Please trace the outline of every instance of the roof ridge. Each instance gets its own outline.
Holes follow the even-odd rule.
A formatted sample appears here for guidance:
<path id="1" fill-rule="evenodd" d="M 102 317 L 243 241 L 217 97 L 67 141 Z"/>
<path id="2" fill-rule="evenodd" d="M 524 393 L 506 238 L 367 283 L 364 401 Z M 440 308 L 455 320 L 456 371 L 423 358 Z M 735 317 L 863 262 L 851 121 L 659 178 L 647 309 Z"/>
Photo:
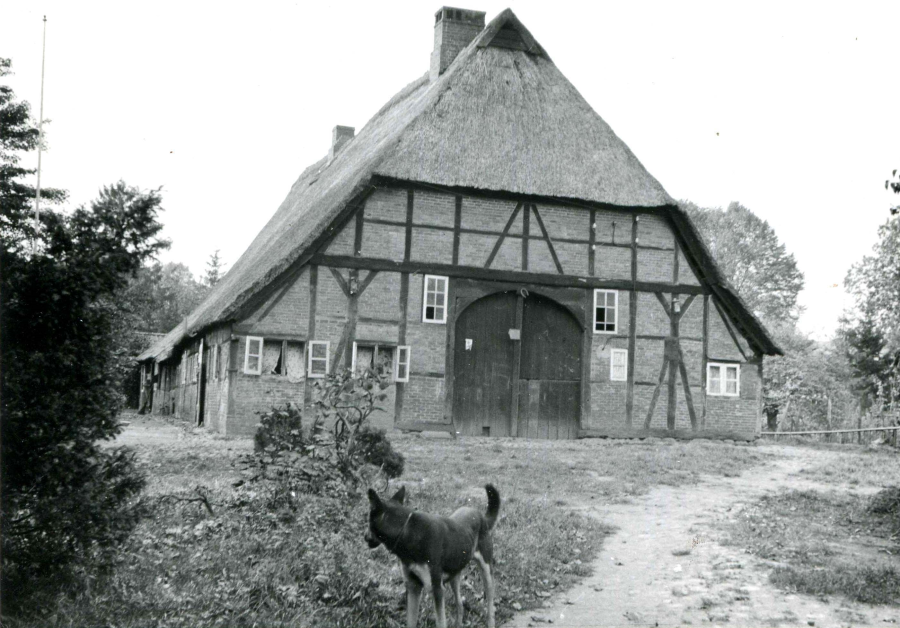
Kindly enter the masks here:
<path id="1" fill-rule="evenodd" d="M 490 46 L 494 39 L 504 27 L 509 26 L 517 31 L 527 47 L 525 51 L 530 54 L 533 54 L 545 57 L 548 61 L 552 61 L 544 49 L 514 13 L 511 8 L 507 8 L 494 18 L 473 41 L 474 45 L 480 48 L 484 48 Z"/>

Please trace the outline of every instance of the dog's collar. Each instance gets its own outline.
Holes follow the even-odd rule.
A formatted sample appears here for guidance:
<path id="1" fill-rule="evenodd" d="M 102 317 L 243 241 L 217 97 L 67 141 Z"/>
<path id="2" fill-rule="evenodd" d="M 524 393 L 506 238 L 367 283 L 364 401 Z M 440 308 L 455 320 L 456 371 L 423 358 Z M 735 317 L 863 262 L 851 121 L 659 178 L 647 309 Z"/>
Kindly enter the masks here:
<path id="1" fill-rule="evenodd" d="M 410 512 L 400 532 L 394 541 L 393 546 L 390 550 L 393 553 L 400 541 L 403 535 L 404 534 L 414 512 Z"/>

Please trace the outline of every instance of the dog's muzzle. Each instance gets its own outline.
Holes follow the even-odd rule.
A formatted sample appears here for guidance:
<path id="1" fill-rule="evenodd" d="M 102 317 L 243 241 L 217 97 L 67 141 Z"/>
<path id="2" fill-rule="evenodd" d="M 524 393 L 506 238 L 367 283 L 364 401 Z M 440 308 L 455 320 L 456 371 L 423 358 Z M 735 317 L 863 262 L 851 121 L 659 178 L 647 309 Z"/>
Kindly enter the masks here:
<path id="1" fill-rule="evenodd" d="M 373 534 L 372 534 L 371 530 L 367 530 L 364 537 L 370 549 L 374 549 L 381 545 L 381 541 Z"/>

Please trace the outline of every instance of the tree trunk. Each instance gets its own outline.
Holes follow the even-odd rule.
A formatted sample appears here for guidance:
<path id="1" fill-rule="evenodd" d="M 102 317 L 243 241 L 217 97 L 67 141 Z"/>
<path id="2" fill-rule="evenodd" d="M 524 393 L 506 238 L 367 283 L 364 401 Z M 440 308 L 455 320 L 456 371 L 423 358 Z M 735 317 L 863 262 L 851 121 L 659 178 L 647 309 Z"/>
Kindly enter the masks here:
<path id="1" fill-rule="evenodd" d="M 778 408 L 774 406 L 770 406 L 766 408 L 767 430 L 771 432 L 776 432 L 778 428 Z"/>
<path id="2" fill-rule="evenodd" d="M 832 400 L 830 394 L 827 398 L 827 412 L 826 416 L 827 424 L 827 429 L 830 430 L 832 429 Z M 830 435 L 826 435 L 826 442 L 828 442 L 830 438 Z"/>

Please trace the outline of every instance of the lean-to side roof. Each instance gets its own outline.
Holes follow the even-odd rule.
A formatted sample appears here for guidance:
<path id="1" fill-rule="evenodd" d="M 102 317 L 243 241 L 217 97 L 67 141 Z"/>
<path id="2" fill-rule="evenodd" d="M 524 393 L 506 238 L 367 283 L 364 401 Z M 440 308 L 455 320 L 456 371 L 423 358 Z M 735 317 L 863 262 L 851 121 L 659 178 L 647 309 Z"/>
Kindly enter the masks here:
<path id="1" fill-rule="evenodd" d="M 184 322 L 139 358 L 165 360 L 185 337 L 215 323 L 231 319 L 240 307 L 303 256 L 344 207 L 377 176 L 435 184 L 602 203 L 625 207 L 676 207 L 674 201 L 556 67 L 545 52 L 508 8 L 494 19 L 435 81 L 425 75 L 396 94 L 329 163 L 327 157 L 307 169 L 292 187 L 281 206 L 246 251 L 205 300 Z M 516 29 L 529 50 L 492 47 L 489 43 L 504 27 Z"/>

